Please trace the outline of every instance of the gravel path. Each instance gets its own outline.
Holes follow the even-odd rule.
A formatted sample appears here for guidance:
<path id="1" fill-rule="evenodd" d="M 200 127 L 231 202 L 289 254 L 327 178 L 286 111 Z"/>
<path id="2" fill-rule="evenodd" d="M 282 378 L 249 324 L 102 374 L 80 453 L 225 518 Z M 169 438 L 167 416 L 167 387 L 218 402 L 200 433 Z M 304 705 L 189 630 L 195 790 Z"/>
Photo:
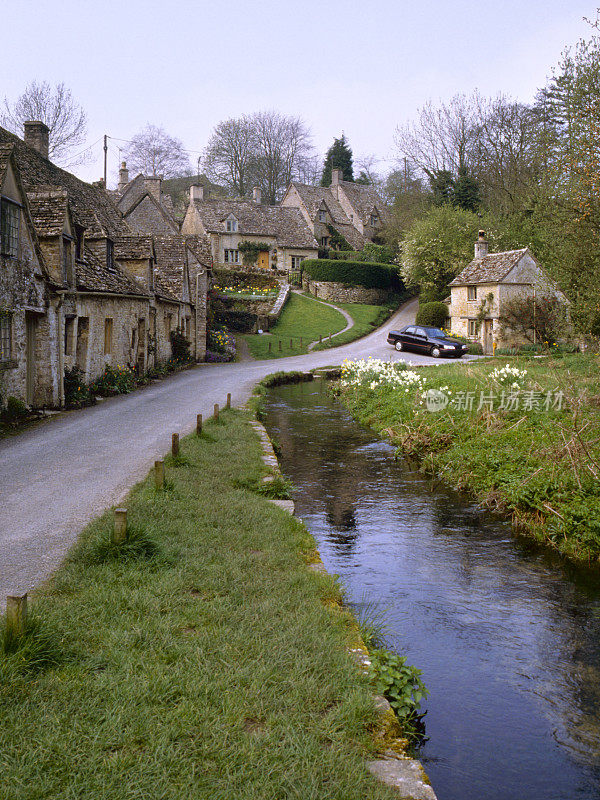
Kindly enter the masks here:
<path id="1" fill-rule="evenodd" d="M 241 362 L 230 364 L 202 364 L 128 395 L 111 398 L 91 408 L 63 413 L 20 435 L 0 440 L 0 597 L 27 591 L 45 579 L 60 562 L 83 526 L 109 506 L 117 504 L 134 484 L 146 475 L 154 460 L 169 451 L 172 431 L 185 435 L 194 429 L 196 414 L 211 415 L 214 403 L 224 405 L 227 393 L 231 392 L 233 405 L 239 406 L 247 401 L 256 382 L 271 372 L 341 364 L 347 358 L 377 357 L 419 364 L 436 363 L 429 357 L 397 352 L 386 343 L 387 330 L 413 322 L 418 303 L 412 300 L 400 308 L 383 327 L 355 342 L 333 349 L 275 360 Z"/>

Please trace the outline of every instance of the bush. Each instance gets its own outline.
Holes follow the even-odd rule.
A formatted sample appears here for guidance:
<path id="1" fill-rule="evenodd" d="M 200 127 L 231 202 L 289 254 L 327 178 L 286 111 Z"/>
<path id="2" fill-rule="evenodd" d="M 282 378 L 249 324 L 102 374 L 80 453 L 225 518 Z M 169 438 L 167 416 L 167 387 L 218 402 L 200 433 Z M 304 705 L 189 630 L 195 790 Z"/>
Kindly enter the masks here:
<path id="1" fill-rule="evenodd" d="M 217 362 L 222 363 L 234 360 L 236 349 L 235 337 L 224 328 L 221 328 L 209 331 L 207 339 L 207 346 L 206 361 L 215 363 Z"/>
<path id="2" fill-rule="evenodd" d="M 420 305 L 416 317 L 416 323 L 420 325 L 436 327 L 441 328 L 445 326 L 449 315 L 449 311 L 447 305 L 442 302 L 431 302 Z"/>
<path id="3" fill-rule="evenodd" d="M 113 367 L 106 364 L 103 374 L 97 378 L 93 382 L 90 386 L 90 390 L 95 394 L 102 396 L 110 396 L 129 393 L 135 389 L 138 383 L 135 372 L 130 368 L 126 366 L 122 366 Z"/>
<path id="4" fill-rule="evenodd" d="M 6 424 L 17 424 L 27 418 L 29 412 L 25 403 L 13 396 L 9 396 L 5 407 L 0 410 L 0 421 Z"/>
<path id="5" fill-rule="evenodd" d="M 190 361 L 191 357 L 189 351 L 190 347 L 190 343 L 184 336 L 180 330 L 173 330 L 170 335 L 172 354 L 174 360 L 179 363 L 186 363 Z"/>
<path id="6" fill-rule="evenodd" d="M 79 408 L 90 405 L 95 404 L 95 396 L 91 389 L 83 379 L 84 373 L 77 365 L 70 369 L 65 369 L 64 376 L 64 382 L 65 404 L 67 408 Z"/>
<path id="7" fill-rule="evenodd" d="M 302 268 L 313 280 L 322 281 L 337 282 L 354 286 L 362 286 L 369 288 L 392 289 L 401 291 L 404 287 L 398 271 L 393 265 L 373 262 L 347 261 L 332 259 L 305 259 L 302 264 Z"/>

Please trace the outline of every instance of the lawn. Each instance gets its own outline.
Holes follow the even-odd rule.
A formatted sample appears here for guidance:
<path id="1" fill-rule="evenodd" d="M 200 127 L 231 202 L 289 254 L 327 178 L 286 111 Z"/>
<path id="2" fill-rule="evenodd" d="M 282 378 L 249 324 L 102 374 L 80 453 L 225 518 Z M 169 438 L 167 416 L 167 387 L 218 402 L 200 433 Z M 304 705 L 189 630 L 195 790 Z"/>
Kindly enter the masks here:
<path id="1" fill-rule="evenodd" d="M 341 387 L 341 397 L 353 414 L 363 423 L 390 437 L 401 453 L 420 462 L 423 471 L 436 475 L 448 485 L 473 494 L 483 505 L 509 515 L 518 529 L 574 560 L 600 566 L 600 356 L 589 354 L 557 355 L 540 358 L 528 356 L 508 357 L 442 365 L 418 371 L 424 380 L 424 386 L 391 386 L 387 379 L 381 381 L 375 372 L 365 375 L 360 384 Z M 424 393 L 431 389 L 441 390 L 450 403 L 434 413 L 427 408 Z M 516 368 L 521 374 L 510 374 Z"/>
<path id="2" fill-rule="evenodd" d="M 303 295 L 291 293 L 286 303 L 279 320 L 267 335 L 248 335 L 244 337 L 248 344 L 252 356 L 258 359 L 276 358 L 308 352 L 307 345 L 318 339 L 320 335 L 324 338 L 343 329 L 346 325 L 345 318 L 339 312 L 324 304 Z M 269 353 L 269 342 L 272 347 Z"/>
<path id="3" fill-rule="evenodd" d="M 345 649 L 355 635 L 348 617 L 329 602 L 340 595 L 333 580 L 306 568 L 315 543 L 300 522 L 269 503 L 256 491 L 264 471 L 256 435 L 243 412 L 223 411 L 220 422 L 207 424 L 203 435 L 184 438 L 179 459 L 166 458 L 167 487 L 157 492 L 149 476 L 126 498 L 131 536 L 127 549 L 116 552 L 107 546 L 112 519 L 109 512 L 86 528 L 72 553 L 47 586 L 35 594 L 29 632 L 15 652 L 0 648 L 0 741 L 3 800 L 191 800 L 252 800 L 272 798 L 375 800 L 397 796 L 369 775 L 364 764 L 373 746 L 366 726 L 375 719 L 371 693 Z"/>
<path id="4" fill-rule="evenodd" d="M 314 347 L 315 351 L 349 343 L 370 333 L 385 322 L 396 310 L 400 303 L 394 301 L 385 305 L 372 305 L 352 303 L 341 303 L 335 304 L 349 313 L 354 322 L 353 327 L 333 339 L 330 344 L 328 340 Z"/>

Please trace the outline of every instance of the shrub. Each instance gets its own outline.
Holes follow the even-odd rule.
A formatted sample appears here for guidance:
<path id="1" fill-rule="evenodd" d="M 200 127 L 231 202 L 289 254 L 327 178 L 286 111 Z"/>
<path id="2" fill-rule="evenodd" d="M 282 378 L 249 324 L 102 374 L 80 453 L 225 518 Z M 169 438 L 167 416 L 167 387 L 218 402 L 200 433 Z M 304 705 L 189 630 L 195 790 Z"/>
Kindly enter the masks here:
<path id="1" fill-rule="evenodd" d="M 110 396 L 129 393 L 135 389 L 137 385 L 137 380 L 135 372 L 130 368 L 126 366 L 116 366 L 106 365 L 104 371 L 90 386 L 90 390 L 96 394 L 102 396 Z"/>
<path id="2" fill-rule="evenodd" d="M 388 264 L 330 259 L 305 259 L 302 264 L 303 269 L 313 280 L 335 282 L 356 286 L 363 286 L 367 288 L 375 288 L 400 290 L 404 289 L 402 281 L 396 268 L 392 265 Z"/>
<path id="3" fill-rule="evenodd" d="M 70 369 L 65 369 L 64 376 L 64 382 L 65 404 L 67 408 L 79 408 L 90 405 L 95 404 L 95 396 L 90 387 L 83 379 L 84 373 L 77 365 Z"/>
<path id="4" fill-rule="evenodd" d="M 14 396 L 9 396 L 5 407 L 0 412 L 0 421 L 7 424 L 17 424 L 25 419 L 29 414 L 26 404 Z"/>
<path id="5" fill-rule="evenodd" d="M 447 305 L 442 302 L 431 302 L 420 305 L 416 317 L 416 323 L 420 325 L 436 327 L 440 328 L 444 327 L 449 316 L 449 311 Z"/>
<path id="6" fill-rule="evenodd" d="M 229 362 L 235 357 L 236 347 L 235 337 L 224 328 L 220 328 L 208 332 L 206 362 Z"/>
<path id="7" fill-rule="evenodd" d="M 179 363 L 186 363 L 190 361 L 191 357 L 189 352 L 190 346 L 190 342 L 188 341 L 180 330 L 173 330 L 170 335 L 172 354 L 174 360 Z"/>

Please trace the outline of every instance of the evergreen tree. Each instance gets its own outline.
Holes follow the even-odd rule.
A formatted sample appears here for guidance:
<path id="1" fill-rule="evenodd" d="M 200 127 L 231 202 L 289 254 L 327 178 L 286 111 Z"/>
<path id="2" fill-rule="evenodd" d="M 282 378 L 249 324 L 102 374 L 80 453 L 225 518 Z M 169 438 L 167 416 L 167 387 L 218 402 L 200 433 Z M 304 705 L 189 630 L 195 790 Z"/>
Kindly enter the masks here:
<path id="1" fill-rule="evenodd" d="M 332 169 L 343 169 L 343 180 L 354 182 L 353 169 L 353 153 L 343 133 L 340 138 L 336 138 L 326 154 L 321 181 L 321 186 L 328 187 L 331 183 Z"/>
<path id="2" fill-rule="evenodd" d="M 464 210 L 471 211 L 476 211 L 479 206 L 481 201 L 479 184 L 475 178 L 469 175 L 467 167 L 463 165 L 458 168 L 458 177 L 455 179 L 453 189 L 453 204 Z"/>
<path id="3" fill-rule="evenodd" d="M 430 175 L 429 179 L 435 205 L 439 206 L 452 203 L 454 194 L 454 185 L 455 181 L 452 172 L 448 170 L 439 170 Z"/>

